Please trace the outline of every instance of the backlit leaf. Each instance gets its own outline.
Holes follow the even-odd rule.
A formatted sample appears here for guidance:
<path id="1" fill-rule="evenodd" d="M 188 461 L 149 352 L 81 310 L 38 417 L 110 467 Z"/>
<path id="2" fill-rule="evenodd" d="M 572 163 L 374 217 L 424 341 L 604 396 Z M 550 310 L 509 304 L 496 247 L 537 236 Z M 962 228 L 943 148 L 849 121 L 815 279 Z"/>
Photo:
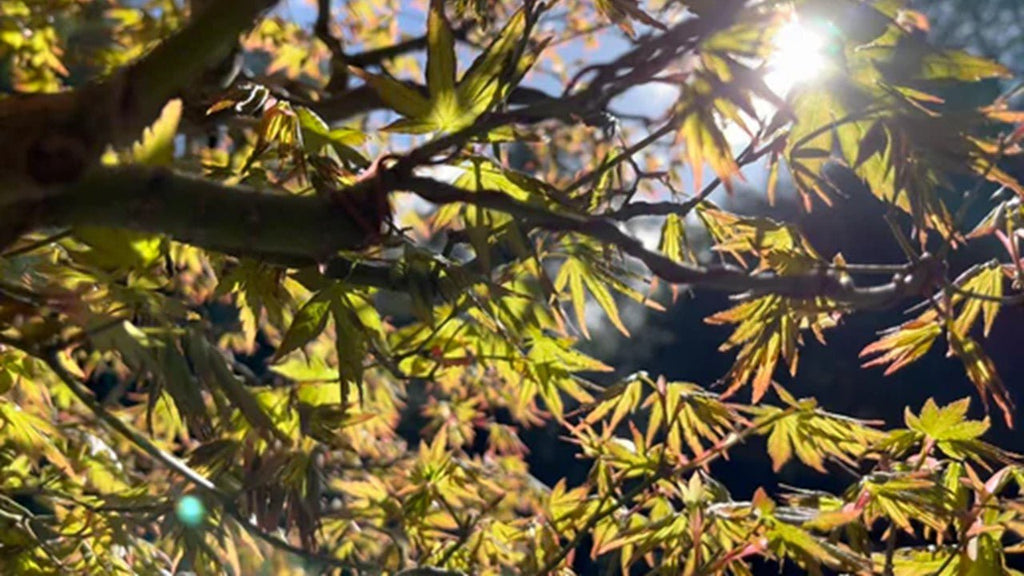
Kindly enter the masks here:
<path id="1" fill-rule="evenodd" d="M 174 142 L 182 112 L 182 103 L 180 99 L 173 99 L 166 104 L 155 122 L 145 130 L 140 141 L 134 144 L 132 148 L 132 157 L 135 162 L 146 165 L 167 165 L 173 160 L 174 152 Z"/>
<path id="2" fill-rule="evenodd" d="M 951 351 L 962 361 L 969 377 L 987 407 L 990 396 L 1002 411 L 1006 425 L 1012 429 L 1014 420 L 1013 416 L 1014 404 L 997 371 L 993 362 L 975 341 L 968 337 L 961 336 L 954 331 L 948 331 L 948 338 Z"/>
<path id="3" fill-rule="evenodd" d="M 299 348 L 318 336 L 326 326 L 331 304 L 329 293 L 321 292 L 309 299 L 296 314 L 275 354 L 275 358 L 279 359 Z"/>
<path id="4" fill-rule="evenodd" d="M 456 77 L 455 42 L 450 26 L 444 14 L 444 2 L 440 0 L 431 0 L 428 15 L 427 31 L 428 43 L 427 70 L 427 85 L 432 100 L 436 100 L 449 97 L 454 93 Z"/>
<path id="5" fill-rule="evenodd" d="M 917 318 L 884 332 L 882 338 L 866 347 L 861 351 L 860 356 L 864 357 L 873 354 L 880 354 L 865 363 L 865 367 L 888 364 L 884 374 L 889 375 L 926 354 L 943 331 L 935 310 L 928 310 Z"/>

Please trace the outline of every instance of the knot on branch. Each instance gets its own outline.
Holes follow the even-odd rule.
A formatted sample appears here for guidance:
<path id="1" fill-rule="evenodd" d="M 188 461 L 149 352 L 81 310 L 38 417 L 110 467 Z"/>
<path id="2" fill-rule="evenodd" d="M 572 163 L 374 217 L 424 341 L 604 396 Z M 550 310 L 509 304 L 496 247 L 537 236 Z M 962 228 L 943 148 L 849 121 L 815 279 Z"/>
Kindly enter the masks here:
<path id="1" fill-rule="evenodd" d="M 946 262 L 925 251 L 913 265 L 910 271 L 906 275 L 898 274 L 894 275 L 893 282 L 902 296 L 929 296 L 937 289 L 942 287 L 948 271 L 948 266 Z"/>
<path id="2" fill-rule="evenodd" d="M 801 277 L 799 283 L 795 286 L 796 290 L 792 297 L 810 299 L 821 297 L 837 300 L 844 300 L 856 287 L 852 279 L 849 275 L 825 268 L 821 268 L 817 274 L 811 274 Z"/>

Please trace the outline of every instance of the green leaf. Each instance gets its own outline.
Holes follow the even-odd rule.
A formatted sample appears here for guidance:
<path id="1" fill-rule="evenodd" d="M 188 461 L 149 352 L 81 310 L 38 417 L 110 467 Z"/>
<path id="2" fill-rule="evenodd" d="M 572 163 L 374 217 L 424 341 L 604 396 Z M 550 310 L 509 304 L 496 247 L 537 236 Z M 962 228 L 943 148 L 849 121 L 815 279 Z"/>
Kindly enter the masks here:
<path id="1" fill-rule="evenodd" d="M 824 466 L 826 459 L 831 458 L 855 467 L 857 459 L 875 443 L 883 439 L 884 434 L 855 419 L 830 414 L 817 408 L 813 400 L 797 401 L 779 389 L 782 397 L 789 406 L 788 413 L 777 407 L 749 407 L 744 410 L 758 416 L 758 421 L 771 423 L 766 427 L 768 451 L 773 463 L 773 469 L 777 472 L 795 455 L 802 463 L 822 473 L 828 472 Z"/>
<path id="2" fill-rule="evenodd" d="M 953 323 L 953 329 L 963 336 L 968 335 L 979 314 L 983 314 L 984 322 L 983 335 L 988 335 L 1000 308 L 999 300 L 1003 295 L 1003 281 L 1004 275 L 1001 267 L 996 261 L 983 266 L 976 266 L 957 279 L 956 284 L 964 291 L 954 294 L 954 302 L 964 300 L 963 306 Z M 980 297 L 971 297 L 976 294 Z"/>
<path id="3" fill-rule="evenodd" d="M 918 317 L 899 326 L 885 331 L 880 339 L 866 346 L 860 353 L 861 358 L 876 353 L 880 355 L 864 363 L 863 367 L 867 367 L 884 364 L 889 364 L 885 371 L 885 375 L 889 375 L 922 357 L 929 351 L 936 340 L 942 333 L 942 328 L 938 321 L 937 314 L 932 310 L 928 310 Z"/>
<path id="4" fill-rule="evenodd" d="M 274 361 L 283 357 L 314 339 L 322 333 L 326 325 L 331 304 L 330 292 L 322 291 L 310 298 L 297 312 L 274 357 Z"/>
<path id="5" fill-rule="evenodd" d="M 865 510 L 865 517 L 869 526 L 875 518 L 888 518 L 894 525 L 907 532 L 912 532 L 911 521 L 919 522 L 939 532 L 944 531 L 950 522 L 953 497 L 942 484 L 940 477 L 898 472 L 877 472 L 861 479 L 860 486 L 850 489 L 854 493 L 859 492 L 858 487 L 871 495 Z"/>
<path id="6" fill-rule="evenodd" d="M 342 295 L 331 300 L 331 309 L 336 329 L 336 350 L 338 358 L 338 373 L 342 386 L 342 398 L 344 402 L 348 402 L 348 392 L 354 384 L 361 391 L 365 359 L 368 347 L 363 327 L 358 316 L 345 296 Z"/>
<path id="7" fill-rule="evenodd" d="M 925 403 L 919 416 L 914 416 L 907 407 L 905 414 L 905 420 L 908 428 L 919 432 L 935 440 L 973 440 L 984 434 L 989 427 L 988 419 L 981 421 L 966 420 L 966 416 L 970 401 L 968 397 L 952 403 L 940 409 L 933 399 L 929 398 Z"/>
<path id="8" fill-rule="evenodd" d="M 833 543 L 827 540 L 818 538 L 798 527 L 774 520 L 768 534 L 770 548 L 780 555 L 792 557 L 807 569 L 808 573 L 821 573 L 820 565 L 826 565 L 843 572 L 847 571 L 865 573 L 869 567 L 868 560 L 858 555 L 845 546 Z"/>
<path id="9" fill-rule="evenodd" d="M 752 381 L 754 403 L 758 402 L 768 390 L 780 357 L 786 361 L 791 375 L 795 375 L 798 361 L 803 330 L 810 329 L 819 340 L 823 340 L 823 330 L 836 326 L 837 320 L 834 305 L 824 299 L 806 300 L 790 299 L 775 295 L 769 295 L 744 302 L 706 318 L 705 322 L 715 325 L 735 324 L 736 328 L 719 350 L 726 351 L 735 347 L 740 349 L 734 364 L 726 378 L 729 386 L 725 394 L 730 395 L 748 382 Z"/>
<path id="10" fill-rule="evenodd" d="M 836 132 L 828 127 L 836 120 L 844 116 L 846 108 L 837 96 L 825 86 L 803 88 L 795 97 L 792 107 L 796 119 L 788 135 L 785 155 L 795 183 L 807 208 L 815 195 L 828 205 L 833 191 L 829 185 L 821 176 L 828 158 L 816 157 L 800 157 L 801 150 L 806 148 L 832 151 Z"/>
<path id="11" fill-rule="evenodd" d="M 569 341 L 562 339 L 557 339 L 546 337 L 534 337 L 528 357 L 533 362 L 540 365 L 549 364 L 567 372 L 584 372 L 588 371 L 601 372 L 610 372 L 612 368 L 596 359 L 590 357 L 572 347 Z"/>
<path id="12" fill-rule="evenodd" d="M 525 10 L 521 8 L 513 14 L 500 33 L 484 51 L 481 55 L 477 57 L 463 76 L 458 88 L 458 101 L 468 109 L 478 114 L 490 108 L 498 97 L 503 96 L 502 76 L 514 61 L 521 43 L 525 42 L 526 27 L 527 23 Z"/>
<path id="13" fill-rule="evenodd" d="M 537 51 L 525 55 L 527 21 L 524 9 L 518 10 L 495 39 L 473 63 L 459 82 L 455 82 L 456 68 L 453 35 L 444 15 L 443 2 L 432 0 L 428 18 L 427 97 L 407 85 L 384 75 L 375 75 L 360 69 L 352 69 L 354 73 L 364 80 L 376 91 L 387 106 L 405 117 L 385 128 L 390 131 L 419 134 L 438 131 L 454 132 L 469 126 L 481 115 L 505 97 L 512 86 L 517 83 L 536 58 Z"/>
<path id="14" fill-rule="evenodd" d="M 661 237 L 659 243 L 659 250 L 667 257 L 675 262 L 695 262 L 695 256 L 689 247 L 686 236 L 685 223 L 677 214 L 670 214 L 666 219 L 662 228 Z"/>
<path id="15" fill-rule="evenodd" d="M 623 323 L 619 314 L 617 305 L 610 291 L 604 281 L 588 271 L 583 277 L 586 286 L 597 302 L 605 312 L 612 324 L 625 336 L 630 336 L 630 333 Z"/>
<path id="16" fill-rule="evenodd" d="M 386 105 L 391 109 L 408 118 L 425 118 L 430 115 L 432 108 L 430 100 L 422 95 L 419 91 L 389 76 L 373 74 L 357 68 L 351 68 L 352 72 L 370 85 Z"/>
<path id="17" fill-rule="evenodd" d="M 972 537 L 968 544 L 968 553 L 963 554 L 959 574 L 963 576 L 985 576 L 993 574 L 1004 574 L 1008 573 L 1004 566 L 1002 546 L 998 538 L 989 533 L 982 533 Z"/>
<path id="18" fill-rule="evenodd" d="M 17 404 L 5 398 L 0 398 L 0 444 L 12 444 L 18 451 L 34 457 L 44 456 L 54 461 L 61 469 L 70 470 L 70 465 L 59 449 L 53 443 L 60 437 L 50 422 L 23 409 Z"/>
<path id="19" fill-rule="evenodd" d="M 590 335 L 587 327 L 585 310 L 586 302 L 583 279 L 584 272 L 582 263 L 576 259 L 568 259 L 562 266 L 554 282 L 554 289 L 560 292 L 568 285 L 570 290 L 570 297 L 577 319 L 578 326 L 583 335 L 589 339 Z"/>
<path id="20" fill-rule="evenodd" d="M 211 389 L 218 389 L 223 392 L 232 405 L 255 430 L 278 433 L 275 423 L 263 409 L 253 392 L 232 372 L 220 350 L 208 342 L 201 334 L 190 332 L 185 341 L 189 360 L 193 363 L 196 374 L 205 381 Z"/>
<path id="21" fill-rule="evenodd" d="M 580 386 L 573 374 L 579 372 L 606 372 L 612 370 L 608 366 L 574 349 L 571 340 L 553 338 L 537 333 L 532 336 L 528 355 L 529 365 L 528 372 L 537 386 L 536 391 L 545 402 L 555 417 L 561 420 L 564 406 L 561 396 L 563 392 L 580 402 L 590 402 L 594 399 Z M 527 386 L 522 386 L 520 394 L 528 392 Z"/>
<path id="22" fill-rule="evenodd" d="M 947 336 L 951 351 L 962 361 L 969 378 L 976 388 L 987 408 L 990 396 L 1002 411 L 1006 425 L 1012 429 L 1014 420 L 1014 404 L 992 361 L 977 343 L 973 339 L 959 335 L 956 331 L 949 330 Z"/>
<path id="23" fill-rule="evenodd" d="M 157 262 L 162 256 L 166 247 L 166 241 L 160 236 L 127 230 L 89 226 L 79 226 L 74 229 L 74 235 L 91 249 L 79 257 L 100 268 L 127 269 L 145 269 Z"/>
<path id="24" fill-rule="evenodd" d="M 271 371 L 296 382 L 331 382 L 337 379 L 338 375 L 337 369 L 332 368 L 318 357 L 305 358 L 301 355 L 293 355 L 284 361 L 270 367 Z"/>
<path id="25" fill-rule="evenodd" d="M 384 127 L 384 131 L 408 134 L 425 134 L 433 132 L 439 129 L 438 125 L 432 119 L 401 118 L 391 123 Z"/>
<path id="26" fill-rule="evenodd" d="M 633 37 L 637 34 L 630 20 L 636 20 L 644 24 L 660 29 L 664 29 L 664 25 L 641 9 L 637 0 L 595 0 L 595 5 L 600 13 L 606 18 L 621 28 L 629 37 Z"/>
<path id="27" fill-rule="evenodd" d="M 612 412 L 611 418 L 605 420 L 608 430 L 614 431 L 627 414 L 634 413 L 641 402 L 644 382 L 642 378 L 636 377 L 627 382 L 618 384 L 606 390 L 598 402 L 589 412 L 585 420 L 592 424 L 604 419 Z M 655 411 L 651 415 L 660 413 Z"/>
<path id="28" fill-rule="evenodd" d="M 694 184 L 697 189 L 703 186 L 702 177 L 703 166 L 707 164 L 728 187 L 732 179 L 739 175 L 739 169 L 735 161 L 730 144 L 716 122 L 714 115 L 706 108 L 701 106 L 699 100 L 690 105 L 683 113 L 684 117 L 677 134 L 677 138 L 685 142 L 687 159 L 694 174 Z"/>
<path id="29" fill-rule="evenodd" d="M 324 148 L 330 148 L 342 160 L 360 167 L 366 167 L 370 162 L 358 151 L 351 146 L 362 144 L 365 140 L 365 134 L 357 130 L 346 128 L 331 129 L 327 123 L 313 111 L 303 106 L 296 106 L 295 111 L 303 137 L 303 145 L 307 153 L 314 155 L 320 154 Z"/>
<path id="30" fill-rule="evenodd" d="M 194 376 L 186 358 L 179 349 L 177 338 L 164 337 L 154 352 L 160 367 L 159 374 L 163 389 L 170 395 L 178 411 L 187 420 L 189 430 L 201 438 L 207 438 L 213 431 L 203 396 L 205 389 Z"/>
<path id="31" fill-rule="evenodd" d="M 448 22 L 444 13 L 444 0 L 431 0 L 428 17 L 427 32 L 428 53 L 427 58 L 427 86 L 432 100 L 436 101 L 454 94 L 456 77 L 455 46 L 455 40 Z"/>
<path id="32" fill-rule="evenodd" d="M 966 82 L 974 82 L 991 78 L 1008 78 L 1013 76 L 1012 72 L 1004 66 L 991 59 L 975 56 L 960 50 L 943 50 L 939 51 L 931 51 L 923 57 L 919 78 L 927 80 L 950 80 Z"/>
<path id="33" fill-rule="evenodd" d="M 175 99 L 170 101 L 165 105 L 156 121 L 144 131 L 141 140 L 132 146 L 132 158 L 136 163 L 153 166 L 167 165 L 172 162 L 174 154 L 174 139 L 176 135 L 182 112 L 182 103 L 180 99 Z"/>
<path id="34" fill-rule="evenodd" d="M 516 200 L 527 202 L 549 201 L 551 197 L 555 192 L 550 185 L 525 173 L 501 166 L 490 159 L 479 156 L 473 156 L 462 165 L 464 172 L 455 180 L 454 185 L 464 189 L 476 191 L 487 190 L 504 192 Z"/>

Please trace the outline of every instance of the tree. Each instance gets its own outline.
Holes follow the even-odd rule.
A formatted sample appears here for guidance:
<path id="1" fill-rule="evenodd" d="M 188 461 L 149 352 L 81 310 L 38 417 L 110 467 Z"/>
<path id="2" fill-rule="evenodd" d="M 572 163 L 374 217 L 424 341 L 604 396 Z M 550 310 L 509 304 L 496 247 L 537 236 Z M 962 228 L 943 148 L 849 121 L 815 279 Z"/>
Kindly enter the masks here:
<path id="1" fill-rule="evenodd" d="M 0 53 L 8 95 L 0 99 L 0 524 L 0 566 L 9 574 L 309 571 L 405 574 L 569 573 L 589 556 L 613 570 L 697 574 L 749 574 L 765 561 L 816 573 L 993 574 L 1005 571 L 1024 534 L 1020 458 L 981 439 L 991 422 L 969 416 L 970 399 L 906 407 L 904 422 L 883 425 L 828 412 L 812 398 L 796 398 L 774 379 L 783 370 L 794 376 L 807 332 L 819 339 L 861 311 L 910 305 L 910 318 L 863 345 L 864 364 L 897 371 L 944 344 L 976 387 L 978 398 L 1012 428 L 1016 407 L 982 346 L 1001 309 L 1022 303 L 1023 188 L 1006 164 L 1019 155 L 1024 117 L 1001 96 L 980 107 L 964 104 L 963 90 L 1011 75 L 999 63 L 926 43 L 927 18 L 895 1 L 816 0 L 425 2 L 420 37 L 394 16 L 411 10 L 396 0 L 317 2 L 314 20 L 291 19 L 270 0 L 192 1 L 0 0 Z M 625 376 L 581 349 L 601 321 L 626 334 L 625 301 L 658 310 L 709 290 L 734 295 L 735 302 L 706 321 L 735 328 L 721 348 L 736 360 L 717 388 L 641 372 Z M 865 194 L 881 205 L 888 234 L 902 248 L 902 262 L 855 262 L 816 249 L 793 221 L 742 214 L 710 198 L 721 189 L 775 201 L 776 187 L 793 190 L 807 221 L 845 194 Z M 792 460 L 817 471 L 852 473 L 848 490 L 836 494 L 777 486 L 734 497 L 709 466 L 762 437 L 776 471 Z M 522 431 L 550 423 L 591 467 L 584 482 L 545 485 L 531 476 Z M 820 50 L 820 74 L 794 84 L 779 76 L 783 39 L 797 31 L 797 52 Z M 650 86 L 666 88 L 670 103 L 622 106 Z M 766 187 L 743 183 L 757 168 L 768 172 Z M 621 47 L 588 54 L 579 45 L 600 41 Z M 658 241 L 640 239 L 654 225 Z"/>

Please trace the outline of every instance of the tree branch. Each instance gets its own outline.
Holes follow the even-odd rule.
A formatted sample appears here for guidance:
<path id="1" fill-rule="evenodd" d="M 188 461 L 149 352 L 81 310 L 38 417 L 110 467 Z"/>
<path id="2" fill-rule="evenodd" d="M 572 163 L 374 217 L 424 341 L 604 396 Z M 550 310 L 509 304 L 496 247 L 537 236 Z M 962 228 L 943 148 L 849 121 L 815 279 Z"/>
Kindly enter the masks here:
<path id="1" fill-rule="evenodd" d="M 401 56 L 407 53 L 427 48 L 427 36 L 423 35 L 409 39 L 390 45 L 365 51 L 348 57 L 348 61 L 352 66 L 363 67 L 378 65 L 387 60 Z M 456 40 L 464 40 L 469 29 L 468 25 L 455 28 L 452 32 L 453 36 Z"/>
<path id="2" fill-rule="evenodd" d="M 829 269 L 807 274 L 783 276 L 767 273 L 750 274 L 744 269 L 726 265 L 701 267 L 676 262 L 660 254 L 646 249 L 640 241 L 626 234 L 610 220 L 600 217 L 587 217 L 574 214 L 551 212 L 544 208 L 524 203 L 499 192 L 486 190 L 472 192 L 426 178 L 409 177 L 402 188 L 416 193 L 426 200 L 440 204 L 463 202 L 507 213 L 520 219 L 528 228 L 579 233 L 616 247 L 626 254 L 642 262 L 652 274 L 667 282 L 732 293 L 776 294 L 787 297 L 804 299 L 822 297 L 857 308 L 883 308 L 894 304 L 907 296 L 918 294 L 922 288 L 916 281 L 912 284 L 892 282 L 868 287 L 857 287 Z M 922 266 L 931 264 L 922 261 Z M 911 274 L 915 278 L 922 276 Z"/>
<path id="3" fill-rule="evenodd" d="M 296 267 L 324 262 L 341 250 L 357 250 L 369 244 L 371 234 L 341 205 L 319 196 L 298 196 L 262 193 L 246 187 L 233 187 L 159 168 L 128 167 L 113 169 L 98 169 L 74 184 L 28 206 L 13 204 L 15 212 L 33 210 L 37 226 L 103 226 L 169 235 L 176 240 L 235 255 L 256 257 Z M 369 182 L 346 189 L 343 193 L 356 194 L 371 186 Z"/>
<path id="4" fill-rule="evenodd" d="M 58 351 L 52 351 L 41 355 L 26 351 L 44 361 L 47 365 L 72 392 L 75 397 L 103 422 L 138 448 L 175 474 L 186 480 L 205 494 L 216 500 L 231 517 L 248 532 L 272 546 L 310 560 L 334 567 L 364 569 L 368 567 L 334 557 L 306 550 L 272 534 L 266 532 L 255 525 L 240 512 L 235 504 L 235 497 L 221 489 L 204 476 L 190 467 L 183 461 L 161 449 L 148 438 L 110 412 L 94 398 L 84 384 L 64 366 Z"/>
<path id="5" fill-rule="evenodd" d="M 31 354 L 43 360 L 54 374 L 70 389 L 74 396 L 105 424 L 128 440 L 152 458 L 161 463 L 171 471 L 185 479 L 205 493 L 221 501 L 231 502 L 231 496 L 222 490 L 205 477 L 191 468 L 183 461 L 161 449 L 149 439 L 108 411 L 101 403 L 96 400 L 82 382 L 65 367 L 57 350 L 42 355 Z"/>
<path id="6" fill-rule="evenodd" d="M 340 38 L 334 36 L 330 29 L 331 15 L 331 0 L 317 0 L 317 16 L 314 26 L 314 32 L 317 38 L 326 45 L 331 53 L 330 70 L 330 79 L 326 87 L 328 92 L 346 88 L 348 83 L 348 69 L 349 61 Z"/>
<path id="7" fill-rule="evenodd" d="M 723 0 L 723 9 L 714 11 L 713 15 L 686 20 L 664 33 L 641 42 L 637 47 L 610 63 L 594 67 L 597 72 L 595 80 L 580 90 L 573 92 L 575 82 L 571 82 L 562 97 L 546 99 L 534 104 L 506 112 L 496 112 L 484 116 L 465 129 L 436 138 L 410 151 L 402 160 L 407 169 L 428 163 L 435 157 L 454 147 L 458 147 L 497 128 L 512 124 L 529 124 L 551 119 L 567 119 L 585 117 L 594 111 L 603 110 L 613 98 L 646 81 L 679 58 L 683 53 L 693 50 L 700 39 L 730 22 L 743 4 L 741 0 Z"/>
<path id="8" fill-rule="evenodd" d="M 47 190 L 43 197 L 2 203 L 4 213 L 37 226 L 97 225 L 158 233 L 205 248 L 296 267 L 328 262 L 342 251 L 358 250 L 377 240 L 351 209 L 325 198 L 261 193 L 160 170 L 137 168 L 97 169 L 76 183 L 57 190 Z M 772 293 L 794 298 L 825 297 L 849 306 L 863 308 L 886 307 L 921 287 L 894 283 L 858 288 L 830 270 L 795 276 L 757 275 L 731 266 L 703 267 L 678 263 L 650 250 L 616 226 L 614 219 L 628 216 L 621 212 L 612 218 L 551 211 L 493 191 L 470 192 L 434 180 L 412 176 L 413 168 L 432 161 L 435 156 L 502 125 L 573 116 L 602 104 L 628 87 L 623 79 L 662 65 L 721 24 L 718 19 L 695 18 L 651 39 L 598 72 L 598 79 L 575 94 L 485 116 L 465 130 L 439 137 L 401 156 L 391 169 L 381 170 L 349 188 L 337 192 L 338 197 L 368 197 L 407 189 L 434 203 L 464 202 L 508 213 L 532 229 L 583 234 L 607 244 L 642 262 L 652 274 L 667 282 L 729 292 Z M 202 64 L 191 64 L 171 81 L 164 72 L 178 49 L 195 56 L 195 46 L 216 47 L 231 39 L 269 0 L 231 0 L 214 4 L 180 34 L 170 39 L 125 74 L 127 95 L 142 90 L 130 111 L 150 111 L 186 78 L 202 71 Z M 409 280 L 387 268 L 334 259 L 326 268 L 335 277 L 356 277 L 373 285 L 401 289 Z M 234 32 L 212 32 L 206 28 L 220 23 Z M 375 97 L 370 90 L 357 100 L 364 106 Z M 0 101 L 0 119 L 6 111 Z M 617 71 L 632 69 L 624 76 Z M 726 19 L 732 11 L 723 10 Z"/>
<path id="9" fill-rule="evenodd" d="M 681 203 L 668 201 L 654 202 L 637 201 L 626 204 L 617 209 L 603 214 L 607 218 L 619 221 L 627 221 L 633 218 L 648 216 L 666 216 L 675 214 L 682 218 L 686 217 L 698 206 L 705 201 L 722 183 L 721 177 L 716 177 L 699 191 L 695 196 Z M 736 165 L 741 168 L 761 158 L 773 149 L 773 143 L 755 152 L 753 141 L 736 158 Z"/>
<path id="10" fill-rule="evenodd" d="M 325 275 L 355 283 L 402 291 L 409 283 L 407 274 L 388 266 L 355 263 L 336 256 L 338 252 L 360 250 L 375 240 L 341 204 L 316 196 L 295 196 L 262 193 L 248 188 L 232 187 L 160 169 L 132 167 L 97 170 L 73 185 L 35 204 L 7 206 L 3 212 L 33 212 L 38 225 L 71 227 L 81 225 L 114 227 L 168 235 L 176 240 L 235 255 L 254 257 L 284 266 L 299 267 L 323 264 Z M 791 276 L 779 276 L 769 273 L 752 274 L 741 268 L 726 265 L 702 267 L 680 263 L 645 248 L 641 242 L 621 230 L 611 218 L 554 211 L 522 202 L 496 191 L 468 191 L 439 181 L 386 170 L 336 194 L 347 195 L 409 191 L 437 204 L 462 202 L 507 213 L 521 221 L 529 229 L 582 234 L 612 246 L 643 263 L 651 273 L 666 282 L 731 293 L 772 293 L 794 298 L 824 297 L 855 308 L 876 308 L 889 306 L 909 295 L 919 295 L 921 285 L 895 282 L 859 288 L 830 270 Z"/>
<path id="11" fill-rule="evenodd" d="M 314 30 L 316 37 L 324 43 L 332 54 L 332 58 L 336 59 L 347 60 L 343 48 L 341 40 L 333 35 L 330 30 L 331 12 L 331 0 L 317 0 L 317 16 L 314 26 Z"/>
<path id="12" fill-rule="evenodd" d="M 196 15 L 186 27 L 160 44 L 142 59 L 105 80 L 71 92 L 23 95 L 0 100 L 0 148 L 5 151 L 0 157 L 0 184 L 6 194 L 23 194 L 39 187 L 72 182 L 97 161 L 105 146 L 132 140 L 159 112 L 166 102 L 203 73 L 210 64 L 218 63 L 235 42 L 239 34 L 250 27 L 260 13 L 274 4 L 277 0 L 222 0 L 212 3 Z"/>

